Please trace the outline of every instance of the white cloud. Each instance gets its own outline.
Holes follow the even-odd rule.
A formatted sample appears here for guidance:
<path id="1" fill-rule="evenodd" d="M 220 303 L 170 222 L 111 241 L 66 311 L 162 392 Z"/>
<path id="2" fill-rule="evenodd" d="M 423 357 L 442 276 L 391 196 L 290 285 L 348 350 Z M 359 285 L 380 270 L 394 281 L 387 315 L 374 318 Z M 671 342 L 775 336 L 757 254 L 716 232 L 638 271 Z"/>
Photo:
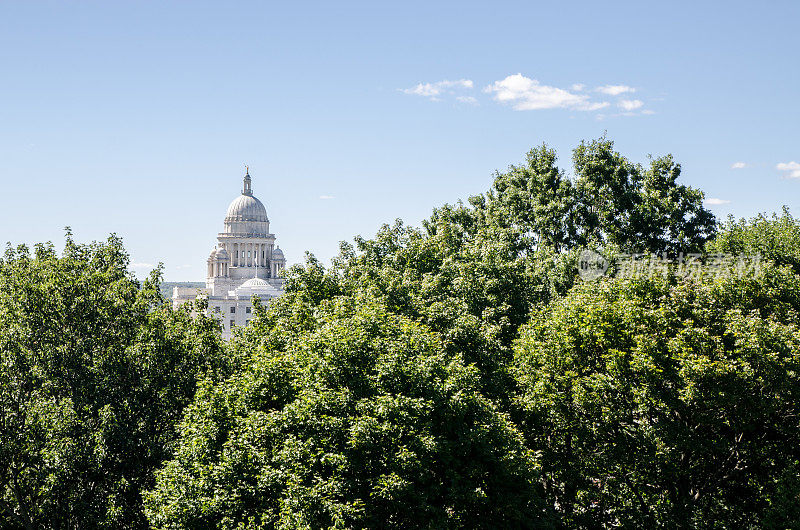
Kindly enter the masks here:
<path id="1" fill-rule="evenodd" d="M 573 93 L 569 91 L 555 87 L 540 84 L 537 80 L 526 77 L 519 73 L 507 77 L 484 88 L 484 92 L 493 94 L 493 98 L 498 102 L 511 104 L 515 110 L 534 110 L 558 108 L 565 108 L 583 111 L 591 111 L 600 109 L 608 106 L 608 102 L 591 102 L 587 95 Z"/>
<path id="2" fill-rule="evenodd" d="M 731 201 L 727 200 L 716 198 L 710 198 L 703 201 L 705 205 L 712 206 L 716 206 L 720 205 L 729 204 L 730 202 Z"/>
<path id="3" fill-rule="evenodd" d="M 731 165 L 731 169 L 741 169 L 746 167 L 746 163 L 741 161 L 737 162 L 736 162 Z"/>
<path id="4" fill-rule="evenodd" d="M 651 115 L 655 114 L 655 111 L 648 109 L 644 109 L 646 110 L 642 110 L 641 114 L 646 115 Z"/>
<path id="5" fill-rule="evenodd" d="M 626 93 L 631 93 L 636 92 L 634 88 L 624 85 L 606 85 L 595 88 L 595 90 L 604 94 L 612 96 L 617 96 Z"/>
<path id="6" fill-rule="evenodd" d="M 789 162 L 776 164 L 776 169 L 785 172 L 785 177 L 790 178 L 796 178 L 800 179 L 800 164 L 794 161 Z"/>
<path id="7" fill-rule="evenodd" d="M 472 89 L 474 85 L 472 80 L 466 79 L 461 79 L 457 80 L 445 80 L 433 83 L 420 83 L 411 88 L 403 89 L 399 90 L 406 94 L 427 97 L 433 100 L 437 100 L 441 96 L 447 94 L 452 94 L 457 90 Z"/>
<path id="8" fill-rule="evenodd" d="M 546 85 L 518 73 L 495 82 L 485 87 L 482 92 L 490 94 L 495 101 L 510 105 L 513 109 L 519 111 L 563 108 L 571 110 L 591 112 L 610 107 L 612 102 L 593 100 L 598 95 L 587 89 L 586 84 L 578 83 L 571 84 L 569 89 Z M 450 99 L 462 104 L 479 105 L 478 99 L 469 93 L 474 87 L 474 82 L 469 79 L 457 79 L 423 83 L 419 83 L 411 88 L 397 89 L 405 94 L 424 97 L 434 101 Z M 635 110 L 642 114 L 654 114 L 650 109 L 640 110 L 645 104 L 639 99 L 622 99 L 615 104 L 623 111 L 621 115 L 632 116 Z M 612 96 L 636 92 L 635 88 L 625 85 L 605 85 L 594 88 L 593 92 Z"/>
<path id="9" fill-rule="evenodd" d="M 335 196 L 329 195 L 323 195 L 319 196 L 319 199 L 326 200 L 336 199 L 335 198 Z"/>
<path id="10" fill-rule="evenodd" d="M 624 110 L 629 112 L 638 109 L 642 107 L 644 103 L 640 100 L 637 99 L 633 100 L 622 100 L 618 102 L 618 106 Z"/>
<path id="11" fill-rule="evenodd" d="M 191 268 L 192 266 L 188 264 L 183 264 L 185 265 L 181 265 L 175 266 L 175 269 L 179 269 L 178 270 Z"/>
<path id="12" fill-rule="evenodd" d="M 592 111 L 602 109 L 608 107 L 610 104 L 607 102 L 593 102 L 585 104 L 584 106 L 577 107 L 577 110 L 588 111 Z"/>
<path id="13" fill-rule="evenodd" d="M 149 263 L 133 263 L 132 262 L 131 267 L 137 269 L 150 269 L 154 268 L 154 265 Z"/>

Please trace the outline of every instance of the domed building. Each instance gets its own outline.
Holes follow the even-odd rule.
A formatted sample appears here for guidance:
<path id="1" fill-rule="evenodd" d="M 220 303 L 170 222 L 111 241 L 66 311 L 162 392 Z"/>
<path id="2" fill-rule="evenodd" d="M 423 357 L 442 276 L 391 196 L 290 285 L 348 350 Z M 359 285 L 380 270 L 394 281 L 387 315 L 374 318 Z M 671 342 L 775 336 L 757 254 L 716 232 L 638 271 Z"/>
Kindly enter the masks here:
<path id="1" fill-rule="evenodd" d="M 242 194 L 230 203 L 224 221 L 224 230 L 217 235 L 217 243 L 207 258 L 207 271 L 206 288 L 174 287 L 173 292 L 173 306 L 176 307 L 199 296 L 208 297 L 208 309 L 211 314 L 218 315 L 222 322 L 223 336 L 227 338 L 235 326 L 247 325 L 253 316 L 251 298 L 257 295 L 264 304 L 283 294 L 283 280 L 279 275 L 285 267 L 285 259 L 282 251 L 275 244 L 275 236 L 269 230 L 269 220 L 265 206 L 252 192 L 251 179 L 248 169 L 244 178 Z"/>

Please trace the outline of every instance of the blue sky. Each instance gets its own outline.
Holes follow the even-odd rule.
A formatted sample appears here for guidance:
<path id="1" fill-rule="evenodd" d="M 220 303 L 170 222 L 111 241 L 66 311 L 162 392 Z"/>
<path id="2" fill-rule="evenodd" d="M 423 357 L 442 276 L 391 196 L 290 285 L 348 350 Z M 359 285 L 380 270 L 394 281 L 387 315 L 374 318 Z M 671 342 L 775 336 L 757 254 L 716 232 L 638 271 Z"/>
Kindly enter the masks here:
<path id="1" fill-rule="evenodd" d="M 683 166 L 683 182 L 704 189 L 717 216 L 748 216 L 787 205 L 800 216 L 800 31 L 800 2 L 550 2 L 399 2 L 386 5 L 376 2 L 4 2 L 0 3 L 0 240 L 15 243 L 51 240 L 61 247 L 64 227 L 70 225 L 81 242 L 104 238 L 112 231 L 123 237 L 139 275 L 162 260 L 167 280 L 203 280 L 206 260 L 230 201 L 239 193 L 244 164 L 250 164 L 254 192 L 266 205 L 275 234 L 290 263 L 300 261 L 306 249 L 326 261 L 337 252 L 338 242 L 359 234 L 371 236 L 381 224 L 399 218 L 417 225 L 435 206 L 487 190 L 494 170 L 522 161 L 527 150 L 544 142 L 556 148 L 567 171 L 572 150 L 580 141 L 607 134 L 623 154 L 636 161 L 671 152 Z"/>

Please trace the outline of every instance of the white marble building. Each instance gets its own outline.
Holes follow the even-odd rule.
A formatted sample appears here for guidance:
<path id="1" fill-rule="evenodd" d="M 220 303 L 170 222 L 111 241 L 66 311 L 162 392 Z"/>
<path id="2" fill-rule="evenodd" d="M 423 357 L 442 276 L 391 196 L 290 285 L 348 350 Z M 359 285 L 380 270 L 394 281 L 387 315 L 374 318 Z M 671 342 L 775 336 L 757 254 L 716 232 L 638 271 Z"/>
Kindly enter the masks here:
<path id="1" fill-rule="evenodd" d="M 283 280 L 279 277 L 286 264 L 282 250 L 275 245 L 275 236 L 269 230 L 269 221 L 265 207 L 252 193 L 249 169 L 244 178 L 242 194 L 230 203 L 224 222 L 224 230 L 217 235 L 218 242 L 207 259 L 207 276 L 205 288 L 175 287 L 173 291 L 173 306 L 176 307 L 199 296 L 208 297 L 208 312 L 219 317 L 222 323 L 223 336 L 229 338 L 233 327 L 247 325 L 253 316 L 251 298 L 257 295 L 264 304 L 283 293 Z"/>

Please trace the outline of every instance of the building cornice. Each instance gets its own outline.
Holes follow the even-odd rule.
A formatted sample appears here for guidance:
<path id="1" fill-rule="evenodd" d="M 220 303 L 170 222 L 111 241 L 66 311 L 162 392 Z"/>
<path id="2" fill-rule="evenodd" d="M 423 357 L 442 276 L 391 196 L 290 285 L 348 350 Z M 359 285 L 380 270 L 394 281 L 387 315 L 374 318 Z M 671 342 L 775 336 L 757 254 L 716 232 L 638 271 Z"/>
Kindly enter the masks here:
<path id="1" fill-rule="evenodd" d="M 224 233 L 218 233 L 218 240 L 227 239 L 239 239 L 243 238 L 258 239 L 266 239 L 273 240 L 275 239 L 275 235 L 271 233 L 267 234 L 253 232 L 247 233 Z"/>

